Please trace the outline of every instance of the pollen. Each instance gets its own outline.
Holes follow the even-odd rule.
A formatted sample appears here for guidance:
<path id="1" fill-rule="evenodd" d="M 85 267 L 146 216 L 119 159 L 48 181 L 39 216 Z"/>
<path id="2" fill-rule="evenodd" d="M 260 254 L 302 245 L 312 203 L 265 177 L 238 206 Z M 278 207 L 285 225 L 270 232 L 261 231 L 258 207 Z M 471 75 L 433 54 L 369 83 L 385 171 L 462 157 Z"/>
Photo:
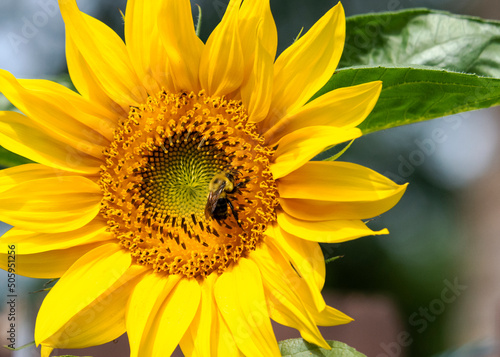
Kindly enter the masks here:
<path id="1" fill-rule="evenodd" d="M 276 184 L 268 167 L 274 149 L 265 147 L 263 138 L 257 134 L 255 124 L 249 122 L 246 110 L 240 101 L 207 96 L 205 91 L 172 93 L 163 91 L 154 96 L 150 96 L 145 104 L 130 108 L 128 117 L 120 122 L 110 146 L 105 150 L 106 162 L 101 168 L 100 186 L 103 192 L 101 213 L 107 221 L 108 229 L 125 249 L 129 250 L 135 263 L 151 267 L 156 273 L 179 274 L 192 278 L 204 277 L 214 272 L 221 273 L 263 242 L 265 229 L 276 217 L 275 209 L 278 204 Z M 213 190 L 212 179 L 221 175 L 231 179 L 232 190 Z"/>

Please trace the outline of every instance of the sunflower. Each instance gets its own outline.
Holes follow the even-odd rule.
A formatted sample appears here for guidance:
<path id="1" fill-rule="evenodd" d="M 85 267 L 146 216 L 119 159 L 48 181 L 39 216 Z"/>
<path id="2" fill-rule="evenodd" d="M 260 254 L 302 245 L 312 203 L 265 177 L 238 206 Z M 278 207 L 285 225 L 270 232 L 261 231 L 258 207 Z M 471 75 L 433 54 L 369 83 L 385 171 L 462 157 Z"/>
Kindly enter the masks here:
<path id="1" fill-rule="evenodd" d="M 325 262 L 318 242 L 336 243 L 387 231 L 372 231 L 361 220 L 381 214 L 396 204 L 406 189 L 365 167 L 345 162 L 309 162 L 325 148 L 360 137 L 358 126 L 368 115 L 377 101 L 382 85 L 380 81 L 338 89 L 310 100 L 332 75 L 341 56 L 345 35 L 345 15 L 340 2 L 276 59 L 277 33 L 268 0 L 231 0 L 220 23 L 204 44 L 196 35 L 189 0 L 128 1 L 125 16 L 125 43 L 106 25 L 79 11 L 75 0 L 59 0 L 66 29 L 66 51 L 69 73 L 78 93 L 50 81 L 17 79 L 5 71 L 0 71 L 0 90 L 20 112 L 0 112 L 0 145 L 35 162 L 0 171 L 0 219 L 14 227 L 1 238 L 4 269 L 6 246 L 16 245 L 17 273 L 36 278 L 61 278 L 43 300 L 36 322 L 35 339 L 45 357 L 55 348 L 80 348 L 103 344 L 127 332 L 132 356 L 168 356 L 179 345 L 187 356 L 275 356 L 280 355 L 270 320 L 297 329 L 305 340 L 329 349 L 317 326 L 344 324 L 352 319 L 326 304 L 320 293 L 325 279 Z"/>

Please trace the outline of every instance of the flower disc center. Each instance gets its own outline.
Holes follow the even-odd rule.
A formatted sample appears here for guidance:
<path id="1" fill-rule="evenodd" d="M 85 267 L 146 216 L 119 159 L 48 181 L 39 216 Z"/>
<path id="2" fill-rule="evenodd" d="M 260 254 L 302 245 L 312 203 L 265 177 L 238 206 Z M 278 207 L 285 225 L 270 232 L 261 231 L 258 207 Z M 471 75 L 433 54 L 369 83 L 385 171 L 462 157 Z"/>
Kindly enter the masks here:
<path id="1" fill-rule="evenodd" d="M 181 274 L 191 277 L 206 276 L 213 272 L 222 272 L 232 263 L 255 248 L 262 240 L 268 222 L 274 220 L 277 201 L 276 186 L 269 169 L 269 160 L 273 151 L 262 146 L 263 140 L 256 132 L 255 125 L 249 122 L 244 108 L 239 101 L 228 100 L 223 97 L 207 97 L 203 91 L 197 93 L 170 93 L 163 91 L 156 96 L 150 96 L 146 104 L 131 108 L 128 116 L 116 129 L 114 140 L 106 152 L 106 165 L 102 167 L 100 184 L 104 195 L 101 213 L 107 220 L 109 229 L 125 248 L 130 251 L 136 263 L 149 266 L 156 271 L 171 274 Z"/>
<path id="2" fill-rule="evenodd" d="M 219 151 L 209 144 L 200 146 L 201 140 L 188 141 L 168 145 L 168 150 L 164 144 L 159 150 L 154 151 L 148 160 L 147 165 L 142 172 L 144 194 L 148 207 L 165 211 L 171 216 L 191 219 L 192 214 L 201 219 L 205 208 L 209 185 L 213 176 L 228 165 L 218 158 L 212 155 L 214 151 Z M 200 134 L 195 131 L 194 137 Z"/>

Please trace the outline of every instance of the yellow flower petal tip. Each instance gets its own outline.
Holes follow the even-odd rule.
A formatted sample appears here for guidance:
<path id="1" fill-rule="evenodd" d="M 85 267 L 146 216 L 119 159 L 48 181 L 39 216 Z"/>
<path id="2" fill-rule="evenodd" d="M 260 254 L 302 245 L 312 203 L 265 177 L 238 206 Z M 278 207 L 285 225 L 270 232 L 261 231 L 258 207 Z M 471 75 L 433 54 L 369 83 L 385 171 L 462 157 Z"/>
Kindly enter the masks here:
<path id="1" fill-rule="evenodd" d="M 52 352 L 54 348 L 50 347 L 51 346 L 42 345 L 41 348 L 41 357 L 50 357 L 50 355 Z"/>
<path id="2" fill-rule="evenodd" d="M 61 277 L 42 303 L 34 331 L 44 357 L 48 357 L 54 348 L 79 348 L 106 343 L 127 332 L 132 356 L 169 356 L 179 343 L 185 355 L 280 355 L 270 319 L 297 329 L 306 340 L 327 348 L 317 326 L 347 323 L 353 320 L 325 304 L 320 292 L 325 280 L 325 265 L 318 242 L 340 242 L 372 234 L 388 234 L 387 230 L 373 232 L 361 221 L 392 208 L 406 189 L 365 167 L 341 162 L 315 163 L 309 160 L 328 147 L 361 136 L 358 126 L 372 110 L 382 89 L 380 81 L 339 89 L 309 101 L 333 74 L 341 55 L 345 36 L 345 14 L 340 3 L 327 13 L 307 32 L 276 59 L 277 33 L 268 1 L 231 0 L 222 21 L 205 44 L 195 36 L 189 0 L 168 0 L 161 2 L 128 1 L 125 16 L 125 42 L 105 24 L 79 11 L 75 0 L 59 0 L 66 27 L 68 69 L 78 93 L 48 81 L 20 80 L 0 70 L 1 91 L 22 113 L 0 113 L 0 145 L 37 163 L 4 170 L 0 172 L 0 220 L 17 226 L 0 239 L 0 244 L 16 245 L 24 275 L 40 277 Z M 319 256 L 313 263 L 308 257 Z"/>

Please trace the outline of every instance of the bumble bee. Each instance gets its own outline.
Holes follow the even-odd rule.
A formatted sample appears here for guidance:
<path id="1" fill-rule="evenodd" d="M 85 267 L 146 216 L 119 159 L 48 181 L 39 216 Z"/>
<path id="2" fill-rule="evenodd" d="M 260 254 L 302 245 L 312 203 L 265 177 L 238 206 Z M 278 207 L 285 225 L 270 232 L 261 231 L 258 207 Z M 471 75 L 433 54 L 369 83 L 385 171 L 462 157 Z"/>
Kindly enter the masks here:
<path id="1" fill-rule="evenodd" d="M 218 222 L 226 220 L 228 216 L 228 205 L 239 227 L 242 228 L 236 211 L 228 196 L 229 195 L 235 193 L 237 189 L 244 182 L 241 182 L 235 185 L 233 174 L 222 172 L 213 177 L 209 184 L 209 191 L 205 208 L 205 216 L 208 220 L 210 216 Z"/>

